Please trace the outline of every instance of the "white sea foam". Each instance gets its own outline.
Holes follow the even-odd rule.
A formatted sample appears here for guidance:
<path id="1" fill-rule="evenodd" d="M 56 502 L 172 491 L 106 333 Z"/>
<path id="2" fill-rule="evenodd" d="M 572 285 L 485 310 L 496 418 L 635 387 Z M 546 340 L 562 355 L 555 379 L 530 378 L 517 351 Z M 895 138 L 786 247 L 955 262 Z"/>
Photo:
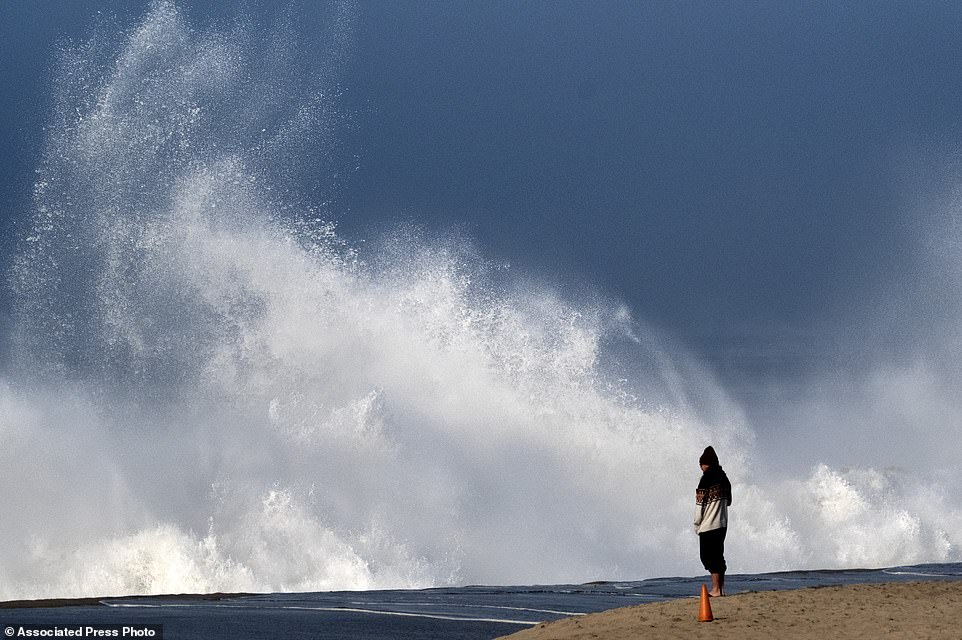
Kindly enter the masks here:
<path id="1" fill-rule="evenodd" d="M 109 65 L 95 42 L 64 53 L 44 159 L 36 187 L 34 219 L 12 275 L 17 294 L 16 369 L 0 387 L 0 497 L 16 518 L 0 518 L 0 598 L 175 592 L 355 589 L 473 583 L 577 582 L 699 572 L 696 542 L 690 526 L 697 455 L 708 442 L 718 449 L 737 488 L 729 553 L 735 570 L 899 564 L 960 558 L 962 508 L 941 482 L 868 469 L 843 471 L 818 465 L 807 479 L 756 477 L 759 456 L 739 408 L 695 361 L 648 330 L 621 305 L 602 300 L 574 302 L 562 294 L 491 266 L 463 239 L 404 229 L 360 252 L 345 242 L 322 216 L 277 197 L 297 132 L 330 134 L 329 68 L 310 92 L 254 57 L 238 34 L 194 33 L 171 3 L 157 1 Z M 334 6 L 331 66 L 342 59 L 351 7 Z M 292 106 L 264 105 L 259 94 Z"/>

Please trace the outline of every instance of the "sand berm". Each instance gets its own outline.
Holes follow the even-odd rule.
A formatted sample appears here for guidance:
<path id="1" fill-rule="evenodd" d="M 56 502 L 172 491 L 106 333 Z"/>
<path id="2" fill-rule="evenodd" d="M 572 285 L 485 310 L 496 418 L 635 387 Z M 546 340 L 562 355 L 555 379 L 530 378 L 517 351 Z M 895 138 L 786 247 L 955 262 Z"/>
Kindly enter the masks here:
<path id="1" fill-rule="evenodd" d="M 962 639 L 962 581 L 933 581 L 927 582 L 869 584 L 805 588 L 796 590 L 741 593 L 711 600 L 715 621 L 697 623 L 699 601 L 697 597 L 627 607 L 545 623 L 505 637 L 512 640 L 639 639 L 792 639 L 866 640 L 880 637 L 893 638 Z"/>

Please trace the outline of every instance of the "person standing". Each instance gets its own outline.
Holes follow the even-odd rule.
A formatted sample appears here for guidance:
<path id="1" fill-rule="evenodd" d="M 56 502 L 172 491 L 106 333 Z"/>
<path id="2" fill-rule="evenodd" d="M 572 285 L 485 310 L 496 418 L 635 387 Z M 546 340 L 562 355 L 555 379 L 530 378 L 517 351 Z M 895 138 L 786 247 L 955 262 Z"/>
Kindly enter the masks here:
<path id="1" fill-rule="evenodd" d="M 715 597 L 724 596 L 724 580 L 727 567 L 724 556 L 724 545 L 728 523 L 728 508 L 732 503 L 731 483 L 721 466 L 717 455 L 712 446 L 708 446 L 698 460 L 703 473 L 696 491 L 696 507 L 694 521 L 695 530 L 699 537 L 700 556 L 703 566 L 712 576 L 712 587 L 708 595 Z"/>

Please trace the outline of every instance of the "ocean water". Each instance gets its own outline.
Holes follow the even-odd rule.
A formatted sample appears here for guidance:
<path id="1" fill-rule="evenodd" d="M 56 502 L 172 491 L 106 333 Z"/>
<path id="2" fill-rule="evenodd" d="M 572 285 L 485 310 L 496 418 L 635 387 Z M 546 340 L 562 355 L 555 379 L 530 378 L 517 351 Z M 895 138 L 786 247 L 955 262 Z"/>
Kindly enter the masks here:
<path id="1" fill-rule="evenodd" d="M 186 596 L 175 600 L 156 598 L 105 598 L 99 606 L 0 610 L 0 626 L 56 624 L 74 627 L 81 624 L 163 625 L 164 639 L 289 637 L 296 634 L 325 640 L 413 638 L 424 640 L 485 640 L 505 635 L 541 622 L 616 608 L 677 598 L 692 597 L 692 617 L 697 612 L 697 595 L 706 578 L 663 578 L 630 582 L 597 582 L 588 584 L 502 587 L 474 586 L 410 590 L 374 590 L 359 592 L 291 593 L 233 596 L 214 601 L 203 601 Z M 820 586 L 930 580 L 962 580 L 962 563 L 866 570 L 806 571 L 728 576 L 726 587 L 731 593 L 793 589 Z"/>
<path id="2" fill-rule="evenodd" d="M 957 563 L 962 555 L 962 502 L 949 469 L 837 468 L 816 462 L 801 477 L 770 471 L 742 410 L 697 360 L 647 326 L 634 311 L 600 296 L 568 294 L 488 259 L 468 238 L 404 226 L 363 241 L 340 237 L 328 201 L 296 188 L 305 163 L 324 168 L 349 115 L 340 111 L 338 73 L 349 52 L 353 5 L 331 4 L 327 55 L 305 79 L 296 67 L 297 35 L 289 24 L 265 36 L 244 26 L 200 31 L 169 1 L 157 0 L 136 27 L 65 46 L 59 56 L 43 155 L 10 280 L 15 296 L 15 324 L 8 337 L 14 364 L 0 381 L 0 499 L 17 518 L 0 518 L 0 599 L 192 592 L 315 592 L 459 587 L 468 584 L 552 584 L 696 574 L 700 569 L 690 522 L 699 451 L 713 443 L 736 487 L 729 544 L 732 572 Z"/>

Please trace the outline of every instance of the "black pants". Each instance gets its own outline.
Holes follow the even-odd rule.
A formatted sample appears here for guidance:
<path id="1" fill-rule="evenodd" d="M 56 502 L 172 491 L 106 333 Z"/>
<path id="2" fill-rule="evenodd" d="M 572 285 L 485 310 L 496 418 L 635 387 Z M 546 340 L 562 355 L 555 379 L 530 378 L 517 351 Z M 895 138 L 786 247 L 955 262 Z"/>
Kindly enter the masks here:
<path id="1" fill-rule="evenodd" d="M 711 573 L 725 573 L 727 568 L 724 556 L 724 543 L 727 532 L 727 528 L 721 528 L 699 534 L 700 552 L 700 557 L 705 569 Z"/>

